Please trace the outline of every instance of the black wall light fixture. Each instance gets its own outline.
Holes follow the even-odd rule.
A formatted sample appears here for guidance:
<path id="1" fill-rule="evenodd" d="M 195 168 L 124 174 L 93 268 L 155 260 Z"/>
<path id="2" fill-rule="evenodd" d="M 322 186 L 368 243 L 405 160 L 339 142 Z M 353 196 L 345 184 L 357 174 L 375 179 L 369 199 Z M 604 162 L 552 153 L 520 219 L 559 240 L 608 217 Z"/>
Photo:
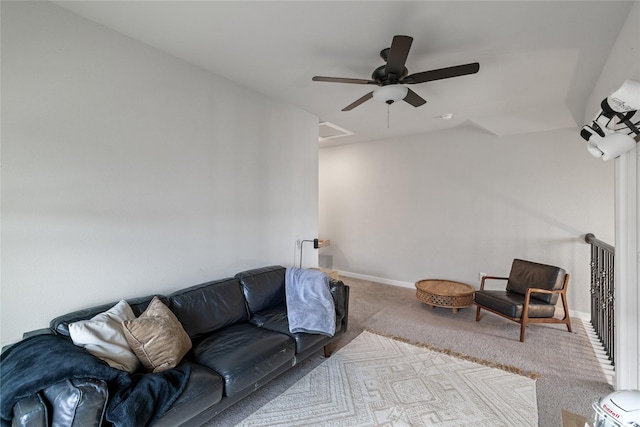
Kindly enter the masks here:
<path id="1" fill-rule="evenodd" d="M 314 249 L 318 249 L 319 247 L 319 240 L 320 239 L 316 238 L 312 240 L 302 240 L 300 243 L 300 268 L 302 268 L 303 245 L 306 242 L 313 242 L 314 248 Z"/>

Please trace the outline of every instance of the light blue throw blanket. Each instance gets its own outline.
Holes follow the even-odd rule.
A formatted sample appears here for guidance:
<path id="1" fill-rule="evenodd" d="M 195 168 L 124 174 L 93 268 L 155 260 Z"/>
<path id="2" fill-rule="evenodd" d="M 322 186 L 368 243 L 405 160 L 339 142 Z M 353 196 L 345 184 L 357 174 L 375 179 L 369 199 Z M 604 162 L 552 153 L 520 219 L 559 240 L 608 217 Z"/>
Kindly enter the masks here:
<path id="1" fill-rule="evenodd" d="M 334 302 L 329 285 L 329 277 L 321 271 L 310 269 L 302 269 L 293 267 L 286 270 L 285 283 L 286 301 L 290 333 L 303 332 L 331 336 L 335 335 L 335 309 Z"/>

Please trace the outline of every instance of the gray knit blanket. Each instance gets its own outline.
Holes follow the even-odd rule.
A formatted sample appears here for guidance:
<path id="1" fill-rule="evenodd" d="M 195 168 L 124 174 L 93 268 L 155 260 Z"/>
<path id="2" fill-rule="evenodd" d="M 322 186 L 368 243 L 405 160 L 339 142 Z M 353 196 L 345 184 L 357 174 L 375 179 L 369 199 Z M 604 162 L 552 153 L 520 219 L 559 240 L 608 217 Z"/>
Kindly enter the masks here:
<path id="1" fill-rule="evenodd" d="M 335 335 L 335 307 L 329 285 L 329 277 L 324 273 L 318 270 L 294 268 L 287 268 L 285 282 L 286 302 L 290 333 L 301 332 L 331 336 Z"/>

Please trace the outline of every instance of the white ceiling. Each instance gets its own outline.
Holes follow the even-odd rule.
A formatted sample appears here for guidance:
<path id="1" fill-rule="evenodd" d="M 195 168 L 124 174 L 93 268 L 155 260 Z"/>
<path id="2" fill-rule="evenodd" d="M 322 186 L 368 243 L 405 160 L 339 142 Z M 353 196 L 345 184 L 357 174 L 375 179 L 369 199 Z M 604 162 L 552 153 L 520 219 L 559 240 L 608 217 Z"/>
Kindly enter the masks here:
<path id="1" fill-rule="evenodd" d="M 499 136 L 583 125 L 587 100 L 633 2 L 610 1 L 278 1 L 54 1 L 78 14 L 242 85 L 299 107 L 352 132 L 352 136 L 325 141 L 320 146 L 356 142 L 431 131 L 471 124 Z M 405 102 L 398 102 L 390 106 L 371 100 L 346 113 L 340 110 L 371 90 L 373 86 L 312 82 L 313 75 L 369 79 L 374 69 L 383 64 L 378 52 L 389 46 L 395 34 L 411 35 L 414 39 L 406 66 L 411 73 L 473 62 L 481 63 L 477 74 L 409 86 L 429 103 L 416 109 Z M 445 113 L 454 113 L 453 120 L 443 120 L 437 117 Z"/>

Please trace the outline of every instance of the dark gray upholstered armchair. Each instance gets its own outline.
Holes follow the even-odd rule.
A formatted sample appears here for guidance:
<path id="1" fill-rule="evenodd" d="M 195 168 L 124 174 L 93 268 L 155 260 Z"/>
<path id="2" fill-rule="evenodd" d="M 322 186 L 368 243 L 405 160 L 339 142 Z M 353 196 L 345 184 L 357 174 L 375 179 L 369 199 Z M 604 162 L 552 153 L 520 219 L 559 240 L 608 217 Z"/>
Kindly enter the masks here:
<path id="1" fill-rule="evenodd" d="M 476 321 L 480 321 L 480 310 L 484 309 L 513 321 L 521 324 L 520 341 L 524 342 L 526 325 L 530 323 L 556 323 L 565 324 L 571 333 L 571 326 L 566 294 L 569 278 L 569 274 L 561 268 L 518 259 L 514 259 L 509 277 L 486 276 L 482 278 L 480 290 L 476 291 L 474 301 L 477 306 Z M 506 290 L 484 290 L 485 280 L 507 280 Z M 559 298 L 561 299 L 564 312 L 564 319 L 554 317 L 556 304 Z"/>

